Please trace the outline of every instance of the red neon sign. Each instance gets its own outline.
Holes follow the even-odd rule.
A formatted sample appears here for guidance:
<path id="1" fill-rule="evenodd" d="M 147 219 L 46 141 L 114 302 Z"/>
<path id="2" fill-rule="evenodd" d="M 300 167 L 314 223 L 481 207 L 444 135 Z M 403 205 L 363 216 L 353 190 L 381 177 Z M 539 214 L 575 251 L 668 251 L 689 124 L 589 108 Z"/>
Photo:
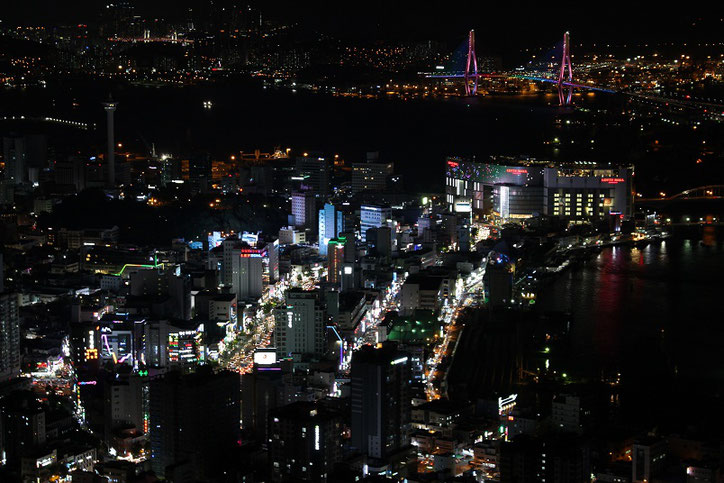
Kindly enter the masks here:
<path id="1" fill-rule="evenodd" d="M 460 163 L 452 161 L 448 161 L 447 163 L 449 167 L 458 167 Z"/>
<path id="2" fill-rule="evenodd" d="M 519 168 L 510 168 L 506 169 L 506 172 L 517 175 L 527 174 L 528 173 L 527 169 Z"/>
<path id="3" fill-rule="evenodd" d="M 623 182 L 625 182 L 625 179 L 621 178 L 601 178 L 601 182 L 611 184 L 617 184 Z"/>

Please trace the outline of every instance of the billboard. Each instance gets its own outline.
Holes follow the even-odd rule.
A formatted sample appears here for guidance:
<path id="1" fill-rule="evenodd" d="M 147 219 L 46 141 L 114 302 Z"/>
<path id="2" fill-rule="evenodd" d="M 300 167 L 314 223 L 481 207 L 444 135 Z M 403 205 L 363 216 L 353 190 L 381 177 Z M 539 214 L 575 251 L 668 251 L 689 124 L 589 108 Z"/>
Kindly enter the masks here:
<path id="1" fill-rule="evenodd" d="M 276 350 L 258 350 L 254 352 L 253 360 L 255 364 L 260 365 L 271 365 L 277 362 L 276 354 Z"/>

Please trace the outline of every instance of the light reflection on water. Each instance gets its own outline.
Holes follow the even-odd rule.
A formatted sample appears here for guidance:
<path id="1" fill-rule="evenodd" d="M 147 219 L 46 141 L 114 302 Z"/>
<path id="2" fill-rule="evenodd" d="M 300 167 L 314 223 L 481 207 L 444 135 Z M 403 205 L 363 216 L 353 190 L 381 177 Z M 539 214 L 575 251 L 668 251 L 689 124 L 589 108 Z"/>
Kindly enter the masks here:
<path id="1" fill-rule="evenodd" d="M 538 310 L 571 312 L 573 319 L 571 327 L 571 352 L 575 367 L 570 371 L 595 376 L 604 371 L 608 373 L 621 371 L 633 378 L 656 376 L 667 377 L 673 374 L 724 379 L 724 357 L 720 348 L 724 343 L 724 325 L 721 320 L 720 306 L 724 291 L 724 245 L 712 230 L 703 234 L 702 240 L 674 239 L 653 243 L 641 248 L 622 246 L 605 249 L 585 263 L 566 272 L 539 291 Z"/>

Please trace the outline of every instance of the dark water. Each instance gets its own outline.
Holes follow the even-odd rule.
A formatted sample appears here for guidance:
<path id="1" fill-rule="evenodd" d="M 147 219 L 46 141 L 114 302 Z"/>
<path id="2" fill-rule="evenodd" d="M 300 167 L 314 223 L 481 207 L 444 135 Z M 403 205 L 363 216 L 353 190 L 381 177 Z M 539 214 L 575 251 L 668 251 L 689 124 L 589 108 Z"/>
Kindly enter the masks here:
<path id="1" fill-rule="evenodd" d="M 462 98 L 402 100 L 397 98 L 363 99 L 263 88 L 257 83 L 244 82 L 180 87 L 145 87 L 126 84 L 83 80 L 58 80 L 43 89 L 0 90 L 0 115 L 51 116 L 96 124 L 96 129 L 88 134 L 67 130 L 55 134 L 49 143 L 59 155 L 81 151 L 97 154 L 105 150 L 105 116 L 101 103 L 111 93 L 120 104 L 116 114 L 117 140 L 135 152 L 149 152 L 153 142 L 158 152 L 184 157 L 205 150 L 220 158 L 244 151 L 292 148 L 292 155 L 307 152 L 339 153 L 347 161 L 363 160 L 365 151 L 380 151 L 383 160 L 395 162 L 397 172 L 405 177 L 408 191 L 442 190 L 444 158 L 449 155 L 477 156 L 480 160 L 492 155 L 525 155 L 554 160 L 586 160 L 636 164 L 637 188 L 657 193 L 661 190 L 677 192 L 707 183 L 713 176 L 721 176 L 721 163 L 714 162 L 721 152 L 720 136 L 708 133 L 703 125 L 696 130 L 663 126 L 642 131 L 638 125 L 616 117 L 626 100 L 621 96 L 602 94 L 575 95 L 575 104 L 587 110 L 560 109 L 552 92 L 526 95 L 502 95 L 471 99 Z M 0 134 L 11 129 L 9 124 L 0 122 Z M 213 102 L 213 108 L 204 110 L 204 100 Z M 703 145 L 709 154 L 701 153 Z"/>
<path id="2" fill-rule="evenodd" d="M 541 310 L 571 311 L 572 315 L 570 373 L 593 378 L 601 374 L 621 373 L 624 389 L 629 394 L 632 412 L 655 414 L 655 410 L 681 400 L 719 398 L 724 380 L 724 314 L 721 307 L 724 297 L 724 243 L 721 232 L 709 227 L 698 237 L 676 237 L 640 248 L 620 247 L 606 249 L 580 267 L 570 270 L 539 291 L 539 306 Z"/>

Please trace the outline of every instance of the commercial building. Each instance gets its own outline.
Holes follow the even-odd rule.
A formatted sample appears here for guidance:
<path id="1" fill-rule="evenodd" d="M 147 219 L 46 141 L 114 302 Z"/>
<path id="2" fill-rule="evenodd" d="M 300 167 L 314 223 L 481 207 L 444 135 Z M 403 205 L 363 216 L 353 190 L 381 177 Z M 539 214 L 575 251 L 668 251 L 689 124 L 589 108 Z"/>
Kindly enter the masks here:
<path id="1" fill-rule="evenodd" d="M 318 244 L 320 256 L 321 255 L 326 257 L 329 241 L 343 232 L 343 221 L 344 217 L 343 213 L 332 204 L 326 203 L 323 208 L 319 211 L 319 219 L 318 223 L 319 233 L 318 231 L 319 239 Z"/>
<path id="2" fill-rule="evenodd" d="M 303 230 L 296 229 L 292 226 L 284 227 L 279 230 L 279 238 L 278 240 L 280 245 L 305 244 L 307 241 L 306 232 Z"/>
<path id="3" fill-rule="evenodd" d="M 292 195 L 292 214 L 294 218 L 294 228 L 310 229 L 314 229 L 316 225 L 316 199 L 314 193 L 310 191 L 306 191 L 304 192 L 294 192 Z"/>
<path id="4" fill-rule="evenodd" d="M 410 445 L 409 427 L 410 421 L 410 365 L 408 355 L 399 351 L 395 343 L 384 343 L 379 349 L 366 345 L 353 354 L 351 366 L 351 447 L 371 458 L 384 460 Z"/>
<path id="5" fill-rule="evenodd" d="M 278 307 L 274 310 L 275 324 L 275 341 L 278 359 L 291 358 L 296 362 L 301 362 L 304 357 L 318 358 L 324 353 L 325 343 L 326 314 L 322 305 L 319 301 L 316 293 L 299 290 L 289 290 L 286 297 L 286 304 Z"/>
<path id="6" fill-rule="evenodd" d="M 484 278 L 484 285 L 488 298 L 488 302 L 491 307 L 508 305 L 512 302 L 513 292 L 513 282 L 515 270 L 515 266 L 510 260 L 508 256 L 502 253 L 497 253 L 491 251 L 488 256 L 487 268 Z"/>
<path id="7" fill-rule="evenodd" d="M 668 446 L 665 439 L 652 436 L 648 436 L 634 442 L 632 449 L 632 482 L 645 482 L 652 481 L 652 478 L 658 476 L 663 469 L 666 461 Z"/>
<path id="8" fill-rule="evenodd" d="M 443 299 L 443 280 L 441 277 L 418 274 L 414 274 L 409 276 L 403 285 L 401 291 L 400 311 L 402 315 L 410 315 L 416 310 L 422 310 L 437 311 Z"/>
<path id="9" fill-rule="evenodd" d="M 367 231 L 372 228 L 378 228 L 388 224 L 388 219 L 391 223 L 391 208 L 387 206 L 368 204 L 363 204 L 360 208 L 360 239 L 363 243 L 367 241 Z"/>
<path id="10" fill-rule="evenodd" d="M 254 248 L 234 238 L 229 238 L 223 241 L 222 280 L 223 285 L 231 288 L 238 300 L 258 299 L 262 295 L 263 285 L 263 261 L 264 249 Z"/>
<path id="11" fill-rule="evenodd" d="M 365 163 L 352 163 L 352 193 L 355 194 L 364 191 L 384 191 L 387 185 L 388 176 L 394 175 L 394 163 L 383 163 L 379 162 L 379 154 L 375 152 L 372 153 L 367 153 L 367 159 Z"/>
<path id="12" fill-rule="evenodd" d="M 323 157 L 306 155 L 297 157 L 295 162 L 296 170 L 296 176 L 301 183 L 302 188 L 306 188 L 320 195 L 324 195 L 328 193 L 330 184 L 329 174 L 330 168 L 330 163 Z"/>
<path id="13" fill-rule="evenodd" d="M 107 441 L 110 440 L 110 434 L 112 430 L 122 426 L 131 425 L 142 433 L 147 433 L 149 429 L 149 410 L 148 406 L 149 388 L 148 378 L 137 374 L 130 374 L 126 373 L 104 384 L 104 393 L 106 410 L 104 415 L 105 419 Z"/>
<path id="14" fill-rule="evenodd" d="M 627 219 L 633 214 L 633 183 L 634 171 L 632 166 L 603 165 L 587 161 L 567 163 L 554 163 L 531 160 L 495 159 L 490 162 L 482 163 L 456 157 L 447 158 L 446 175 L 446 199 L 449 211 L 460 211 L 472 210 L 475 214 L 500 217 L 505 219 L 526 218 L 536 215 L 544 215 L 576 221 L 599 219 L 612 215 Z"/>
<path id="15" fill-rule="evenodd" d="M 342 418 L 337 414 L 313 402 L 299 401 L 272 411 L 270 415 L 269 453 L 272 481 L 288 481 L 292 479 L 300 481 L 326 482 L 336 463 L 342 460 Z"/>
<path id="16" fill-rule="evenodd" d="M 18 294 L 12 293 L 0 293 L 0 383 L 20 375 L 20 352 L 19 313 L 19 305 Z"/>
<path id="17" fill-rule="evenodd" d="M 552 403 L 551 413 L 552 417 L 552 423 L 557 430 L 565 432 L 582 433 L 581 416 L 581 403 L 580 398 L 576 396 L 563 394 L 555 397 Z"/>
<path id="18" fill-rule="evenodd" d="M 150 381 L 150 417 L 151 467 L 157 475 L 164 475 L 174 466 L 184 463 L 189 465 L 195 479 L 211 477 L 215 464 L 220 463 L 225 450 L 235 447 L 239 439 L 240 395 L 240 379 L 238 374 L 226 371 L 214 373 L 211 369 L 184 375 L 175 371 Z"/>
<path id="19" fill-rule="evenodd" d="M 329 241 L 328 246 L 327 273 L 327 278 L 329 282 L 338 286 L 343 290 L 354 288 L 355 249 L 354 238 L 352 234 L 348 234 L 345 236 L 340 236 Z"/>

